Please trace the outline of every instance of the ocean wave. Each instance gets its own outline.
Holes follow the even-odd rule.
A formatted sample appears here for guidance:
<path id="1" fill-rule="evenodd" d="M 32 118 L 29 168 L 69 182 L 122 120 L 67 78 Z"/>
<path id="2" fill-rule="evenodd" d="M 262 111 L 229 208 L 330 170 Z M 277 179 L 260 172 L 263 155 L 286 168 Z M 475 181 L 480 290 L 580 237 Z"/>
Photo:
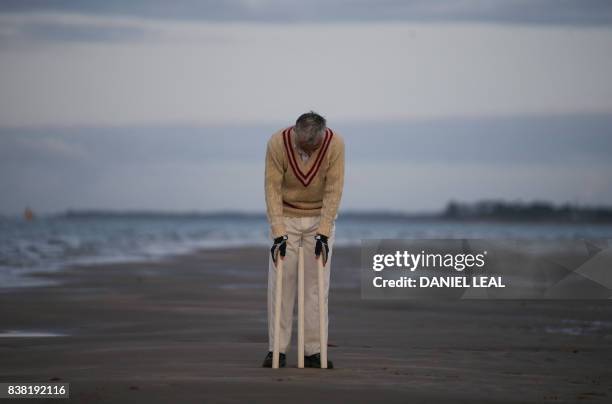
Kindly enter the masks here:
<path id="1" fill-rule="evenodd" d="M 28 273 L 43 271 L 56 271 L 71 265 L 92 265 L 97 264 L 155 260 L 200 249 L 212 249 L 228 247 L 259 246 L 265 247 L 270 243 L 266 218 L 255 215 L 230 215 L 209 217 L 183 216 L 128 215 L 124 216 L 98 216 L 79 218 L 64 216 L 41 218 L 30 222 L 15 218 L 4 218 L 0 222 L 0 287 L 10 287 L 36 284 L 34 280 L 26 278 Z M 566 238 L 609 238 L 612 234 L 612 225 L 523 223 L 457 222 L 438 220 L 388 220 L 384 218 L 352 217 L 336 221 L 336 246 L 359 246 L 362 239 L 373 238 L 530 238 L 545 239 Z"/>

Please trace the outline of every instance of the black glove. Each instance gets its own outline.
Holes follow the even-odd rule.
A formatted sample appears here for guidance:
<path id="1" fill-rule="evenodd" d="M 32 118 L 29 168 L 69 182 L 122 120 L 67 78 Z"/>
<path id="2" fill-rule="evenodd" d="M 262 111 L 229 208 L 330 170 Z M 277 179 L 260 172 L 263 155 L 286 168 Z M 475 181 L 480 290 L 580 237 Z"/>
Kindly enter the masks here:
<path id="1" fill-rule="evenodd" d="M 315 237 L 316 242 L 315 251 L 315 255 L 318 259 L 319 255 L 323 254 L 322 258 L 323 260 L 323 265 L 327 265 L 326 264 L 328 257 L 329 250 L 328 241 L 328 237 L 324 235 L 318 233 Z"/>
<path id="2" fill-rule="evenodd" d="M 287 235 L 283 235 L 278 237 L 274 239 L 274 243 L 270 250 L 271 254 L 275 267 L 278 257 L 279 252 L 280 256 L 284 257 L 286 254 L 286 242 L 288 238 L 288 236 Z"/>

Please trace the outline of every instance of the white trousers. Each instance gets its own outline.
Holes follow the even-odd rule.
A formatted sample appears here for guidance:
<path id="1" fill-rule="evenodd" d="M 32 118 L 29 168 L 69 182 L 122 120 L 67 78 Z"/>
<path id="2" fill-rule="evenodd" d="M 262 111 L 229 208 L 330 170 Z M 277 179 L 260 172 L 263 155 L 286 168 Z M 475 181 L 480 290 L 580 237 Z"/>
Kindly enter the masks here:
<path id="1" fill-rule="evenodd" d="M 288 236 L 286 254 L 283 261 L 283 269 L 279 351 L 286 354 L 289 349 L 292 333 L 293 315 L 296 297 L 297 283 L 298 247 L 302 244 L 304 255 L 304 352 L 307 356 L 320 352 L 318 292 L 318 268 L 315 253 L 316 240 L 314 239 L 319 225 L 320 217 L 290 217 L 285 216 L 284 221 Z M 268 313 L 269 351 L 273 351 L 274 341 L 274 330 L 276 270 L 269 252 L 267 309 Z M 328 298 L 330 279 L 330 269 L 335 232 L 335 219 L 328 240 L 330 249 L 327 262 L 324 269 L 324 309 L 323 307 L 326 341 L 328 330 Z"/>

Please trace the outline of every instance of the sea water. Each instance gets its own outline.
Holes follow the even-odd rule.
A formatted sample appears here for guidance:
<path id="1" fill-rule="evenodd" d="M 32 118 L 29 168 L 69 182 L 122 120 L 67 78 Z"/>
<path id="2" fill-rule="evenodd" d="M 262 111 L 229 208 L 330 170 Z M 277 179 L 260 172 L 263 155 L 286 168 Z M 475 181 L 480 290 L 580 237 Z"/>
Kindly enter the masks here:
<path id="1" fill-rule="evenodd" d="M 0 288 L 43 285 L 50 282 L 26 275 L 32 272 L 60 270 L 68 265 L 85 265 L 105 263 L 155 260 L 173 255 L 187 253 L 196 249 L 250 246 L 266 247 L 270 243 L 268 223 L 264 214 L 157 214 L 137 213 L 119 214 L 92 214 L 40 216 L 30 222 L 18 217 L 0 217 Z M 612 224 L 537 223 L 463 222 L 443 220 L 433 217 L 405 217 L 365 214 L 340 215 L 336 223 L 336 246 L 360 246 L 362 238 L 509 238 L 554 239 L 612 238 Z"/>

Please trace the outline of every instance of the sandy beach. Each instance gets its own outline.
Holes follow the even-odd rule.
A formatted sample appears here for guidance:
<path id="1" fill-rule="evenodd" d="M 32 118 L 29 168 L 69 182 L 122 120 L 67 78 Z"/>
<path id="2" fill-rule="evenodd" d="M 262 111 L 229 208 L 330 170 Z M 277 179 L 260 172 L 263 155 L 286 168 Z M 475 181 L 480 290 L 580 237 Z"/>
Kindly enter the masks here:
<path id="1" fill-rule="evenodd" d="M 288 368 L 276 370 L 260 368 L 267 349 L 266 286 L 267 248 L 203 250 L 154 262 L 71 267 L 59 272 L 36 275 L 57 282 L 51 285 L 29 288 L 4 289 L 0 297 L 0 382 L 33 382 L 62 381 L 71 383 L 71 403 L 126 403 L 341 402 L 442 403 L 611 402 L 612 396 L 612 301 L 450 301 L 419 300 L 371 301 L 360 298 L 359 279 L 359 248 L 338 248 L 334 251 L 330 299 L 329 355 L 336 369 L 296 369 L 295 348 L 288 353 Z M 7 332 L 57 332 L 55 337 L 9 337 Z"/>

